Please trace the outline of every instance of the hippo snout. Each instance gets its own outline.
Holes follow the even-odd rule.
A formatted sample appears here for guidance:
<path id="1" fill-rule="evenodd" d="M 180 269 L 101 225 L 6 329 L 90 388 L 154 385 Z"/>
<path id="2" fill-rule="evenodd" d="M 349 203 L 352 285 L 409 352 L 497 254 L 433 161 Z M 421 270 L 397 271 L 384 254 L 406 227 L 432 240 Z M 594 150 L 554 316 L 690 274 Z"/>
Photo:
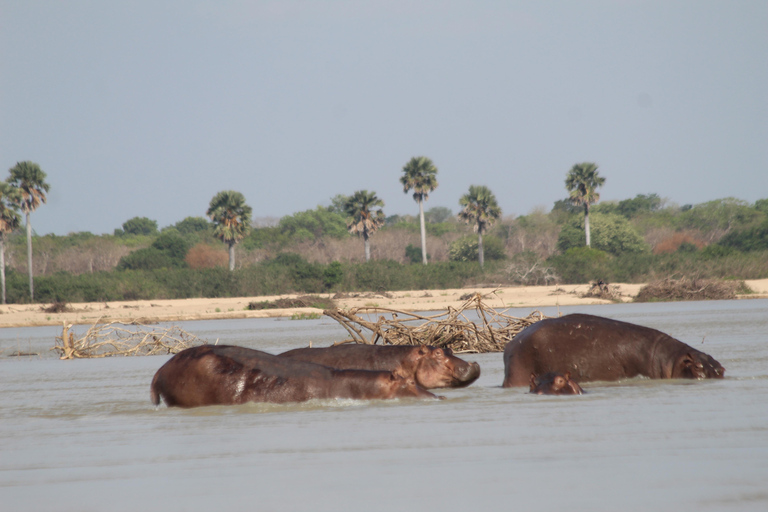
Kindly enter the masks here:
<path id="1" fill-rule="evenodd" d="M 473 382 L 478 379 L 481 373 L 480 365 L 476 362 L 471 362 L 466 365 L 459 374 L 458 377 L 462 387 L 467 386 Z"/>

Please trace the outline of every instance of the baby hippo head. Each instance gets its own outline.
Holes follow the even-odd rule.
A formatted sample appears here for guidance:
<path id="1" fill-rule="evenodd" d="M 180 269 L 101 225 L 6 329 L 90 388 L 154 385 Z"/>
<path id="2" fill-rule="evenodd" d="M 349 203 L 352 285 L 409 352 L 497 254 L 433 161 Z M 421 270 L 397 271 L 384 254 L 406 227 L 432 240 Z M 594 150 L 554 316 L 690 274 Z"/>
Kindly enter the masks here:
<path id="1" fill-rule="evenodd" d="M 562 374 L 557 372 L 549 372 L 539 376 L 532 373 L 530 381 L 530 393 L 535 394 L 559 395 L 572 394 L 582 395 L 583 391 L 579 384 L 572 380 L 569 373 Z"/>

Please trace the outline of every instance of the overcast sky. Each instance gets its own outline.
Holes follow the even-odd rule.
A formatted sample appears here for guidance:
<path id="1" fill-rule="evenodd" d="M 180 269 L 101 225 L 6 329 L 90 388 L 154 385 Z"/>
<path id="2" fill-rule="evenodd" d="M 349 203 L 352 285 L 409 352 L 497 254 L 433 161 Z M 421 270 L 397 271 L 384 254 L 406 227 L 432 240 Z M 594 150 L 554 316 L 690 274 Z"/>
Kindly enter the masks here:
<path id="1" fill-rule="evenodd" d="M 242 192 L 256 217 L 280 217 L 330 203 L 331 196 L 372 189 L 385 203 L 385 214 L 417 214 L 417 205 L 398 182 L 404 165 L 412 156 L 429 156 L 438 168 L 438 185 L 425 207 L 445 206 L 457 213 L 459 198 L 474 184 L 490 186 L 505 215 L 521 215 L 565 197 L 564 179 L 572 164 L 593 160 L 606 180 L 602 200 L 622 199 L 653 192 L 682 205 L 732 196 L 751 202 L 768 196 L 768 1 L 479 1 L 294 1 L 72 0 L 66 1 L 0 0 L 0 162 L 7 170 L 20 160 L 39 162 L 51 186 L 47 204 L 31 215 L 37 234 L 78 232 L 111 233 L 134 215 L 150 217 L 163 228 L 189 216 L 203 216 L 213 195 L 228 188 Z"/>

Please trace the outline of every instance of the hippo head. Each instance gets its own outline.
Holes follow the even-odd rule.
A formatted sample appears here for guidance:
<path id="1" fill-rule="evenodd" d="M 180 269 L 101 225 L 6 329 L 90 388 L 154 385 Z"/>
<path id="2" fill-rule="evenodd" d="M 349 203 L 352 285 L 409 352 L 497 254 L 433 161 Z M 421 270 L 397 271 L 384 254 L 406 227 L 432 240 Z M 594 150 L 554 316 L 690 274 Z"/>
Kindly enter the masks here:
<path id="1" fill-rule="evenodd" d="M 555 372 L 549 372 L 537 377 L 533 372 L 530 379 L 530 393 L 537 394 L 549 394 L 553 395 L 570 394 L 582 395 L 583 391 L 579 384 L 572 380 L 569 372 L 563 374 Z"/>
<path id="2" fill-rule="evenodd" d="M 417 383 L 427 389 L 450 387 L 454 388 L 468 386 L 480 377 L 480 365 L 475 362 L 469 363 L 455 356 L 450 348 L 441 348 L 430 346 L 420 346 L 416 355 L 418 359 L 415 374 Z"/>
<path id="3" fill-rule="evenodd" d="M 401 376 L 390 372 L 388 376 L 383 378 L 386 381 L 385 386 L 389 389 L 391 398 L 400 398 L 439 399 L 444 399 L 444 397 L 437 396 L 416 383 L 414 379 Z"/>
<path id="4" fill-rule="evenodd" d="M 686 378 L 695 379 L 718 378 L 723 378 L 725 370 L 720 363 L 710 356 L 702 352 L 693 352 L 689 351 L 680 356 L 675 363 L 672 372 L 672 378 Z"/>

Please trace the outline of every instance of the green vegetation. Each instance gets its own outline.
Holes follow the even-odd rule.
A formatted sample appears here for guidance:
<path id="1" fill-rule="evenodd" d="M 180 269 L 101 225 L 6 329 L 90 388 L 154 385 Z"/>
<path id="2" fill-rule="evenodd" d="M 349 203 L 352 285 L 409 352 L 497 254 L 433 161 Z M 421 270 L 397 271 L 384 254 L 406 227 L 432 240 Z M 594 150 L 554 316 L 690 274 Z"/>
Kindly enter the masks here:
<path id="1" fill-rule="evenodd" d="M 403 168 L 403 174 L 400 179 L 405 194 L 412 190 L 414 190 L 413 197 L 418 204 L 419 210 L 421 241 L 422 263 L 426 265 L 428 261 L 426 245 L 426 232 L 423 202 L 428 199 L 428 194 L 436 189 L 438 185 L 436 177 L 438 170 L 432 161 L 428 157 L 421 156 L 419 157 L 413 157 Z"/>
<path id="2" fill-rule="evenodd" d="M 483 236 L 491 227 L 501 215 L 501 210 L 493 193 L 486 186 L 477 186 L 473 185 L 469 187 L 469 192 L 461 197 L 458 204 L 463 207 L 458 216 L 468 224 L 473 226 L 474 232 L 478 234 L 477 249 L 477 256 L 480 267 L 484 267 L 484 255 Z"/>
<path id="3" fill-rule="evenodd" d="M 29 281 L 30 300 L 34 301 L 33 259 L 32 254 L 32 229 L 30 216 L 41 204 L 46 203 L 46 194 L 51 187 L 45 180 L 47 176 L 36 163 L 30 161 L 18 162 L 18 163 L 9 170 L 10 175 L 7 179 L 7 183 L 18 193 L 8 197 L 13 199 L 15 204 L 25 216 L 26 220 L 27 262 Z"/>
<path id="4" fill-rule="evenodd" d="M 249 233 L 250 227 L 252 208 L 245 203 L 245 197 L 239 192 L 228 190 L 220 192 L 213 197 L 206 213 L 212 220 L 214 224 L 213 234 L 227 245 L 229 250 L 229 270 L 233 271 L 235 267 L 235 246 Z"/>
<path id="5" fill-rule="evenodd" d="M 568 173 L 565 182 L 566 188 L 569 192 L 569 197 L 573 206 L 583 206 L 584 210 L 585 242 L 588 248 L 591 244 L 590 220 L 589 216 L 590 210 L 590 205 L 595 203 L 599 200 L 600 196 L 595 190 L 604 184 L 605 178 L 598 175 L 598 166 L 590 162 L 585 162 L 580 164 L 575 164 Z"/>
<path id="6" fill-rule="evenodd" d="M 360 190 L 355 192 L 352 196 L 348 197 L 344 204 L 344 210 L 350 218 L 348 225 L 348 229 L 351 234 L 356 234 L 364 239 L 365 260 L 370 262 L 370 236 L 378 230 L 385 222 L 385 217 L 383 212 L 384 202 L 376 196 L 375 192 L 370 192 L 366 190 Z"/>
<path id="7" fill-rule="evenodd" d="M 424 211 L 423 203 L 437 186 L 435 165 L 426 157 L 415 157 L 404 166 L 400 182 L 419 204 L 419 215 L 383 215 L 384 202 L 373 192 L 358 190 L 352 196 L 335 195 L 328 206 L 319 206 L 271 221 L 252 224 L 251 209 L 240 192 L 226 190 L 213 196 L 205 217 L 188 217 L 159 230 L 157 222 L 145 217 L 130 218 L 111 234 L 71 233 L 66 236 L 32 234 L 28 214 L 45 201 L 48 187 L 45 174 L 33 162 L 21 162 L 11 169 L 7 182 L 0 182 L 0 262 L 4 301 L 56 303 L 202 297 L 221 297 L 452 288 L 479 285 L 582 283 L 599 279 L 608 282 L 649 282 L 670 277 L 711 278 L 734 280 L 768 278 L 768 198 L 751 204 L 731 197 L 680 207 L 654 193 L 600 203 L 596 189 L 604 183 L 594 163 L 573 165 L 565 182 L 571 196 L 555 202 L 550 212 L 541 207 L 521 216 L 502 218 L 496 198 L 487 187 L 473 186 L 460 199 L 458 216 L 443 206 Z M 360 252 L 356 234 L 365 240 L 365 258 Z M 26 231 L 20 225 L 22 211 L 27 217 Z"/>

